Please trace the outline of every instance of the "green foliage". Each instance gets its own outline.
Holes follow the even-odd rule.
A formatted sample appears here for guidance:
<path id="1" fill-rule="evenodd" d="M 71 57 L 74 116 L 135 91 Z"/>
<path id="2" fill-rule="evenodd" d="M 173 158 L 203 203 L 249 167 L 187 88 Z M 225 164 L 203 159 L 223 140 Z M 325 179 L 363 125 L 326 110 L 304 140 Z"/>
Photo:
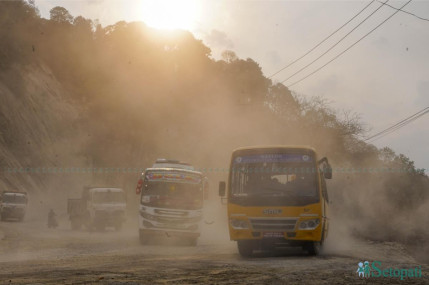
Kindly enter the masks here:
<path id="1" fill-rule="evenodd" d="M 68 10 L 62 7 L 58 6 L 56 6 L 50 10 L 50 20 L 62 24 L 72 24 L 73 20 L 73 16 L 70 14 Z"/>
<path id="2" fill-rule="evenodd" d="M 33 1 L 28 1 L 19 0 L 17 1 L 0 1 L 0 67 L 6 69 L 14 62 L 24 62 L 28 61 L 33 49 L 34 41 L 35 38 L 39 32 L 38 29 L 41 21 L 39 17 L 39 12 L 35 6 Z"/>

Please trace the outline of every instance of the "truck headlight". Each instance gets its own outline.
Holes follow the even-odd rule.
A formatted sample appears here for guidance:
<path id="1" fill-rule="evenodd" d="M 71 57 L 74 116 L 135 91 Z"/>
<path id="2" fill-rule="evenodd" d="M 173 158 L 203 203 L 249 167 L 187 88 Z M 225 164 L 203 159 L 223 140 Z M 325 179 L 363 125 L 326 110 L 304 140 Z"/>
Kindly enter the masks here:
<path id="1" fill-rule="evenodd" d="M 299 230 L 314 230 L 320 224 L 320 220 L 318 219 L 312 219 L 310 220 L 305 220 L 300 222 L 299 226 Z"/>
<path id="2" fill-rule="evenodd" d="M 232 228 L 237 229 L 249 229 L 249 224 L 246 220 L 236 219 L 232 219 L 231 218 L 230 223 L 232 227 Z"/>

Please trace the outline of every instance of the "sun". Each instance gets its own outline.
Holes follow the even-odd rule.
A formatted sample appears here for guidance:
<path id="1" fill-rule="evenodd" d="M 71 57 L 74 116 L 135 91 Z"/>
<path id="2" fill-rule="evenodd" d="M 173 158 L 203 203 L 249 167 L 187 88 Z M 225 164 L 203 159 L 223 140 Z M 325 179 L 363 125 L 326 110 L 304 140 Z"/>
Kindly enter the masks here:
<path id="1" fill-rule="evenodd" d="M 141 19 L 149 26 L 159 29 L 169 29 L 167 30 L 180 29 L 190 30 L 195 29 L 198 12 L 198 0 L 141 0 L 141 4 L 139 8 L 141 9 Z"/>

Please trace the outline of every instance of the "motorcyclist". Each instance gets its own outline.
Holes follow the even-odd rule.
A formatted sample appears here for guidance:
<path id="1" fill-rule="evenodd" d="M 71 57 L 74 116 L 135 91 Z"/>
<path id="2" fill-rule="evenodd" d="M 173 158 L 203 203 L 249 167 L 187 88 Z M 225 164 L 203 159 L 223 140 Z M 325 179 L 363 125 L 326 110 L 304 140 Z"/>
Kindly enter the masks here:
<path id="1" fill-rule="evenodd" d="M 51 208 L 48 214 L 48 228 L 56 228 L 58 225 L 56 218 L 56 214 L 55 213 Z"/>

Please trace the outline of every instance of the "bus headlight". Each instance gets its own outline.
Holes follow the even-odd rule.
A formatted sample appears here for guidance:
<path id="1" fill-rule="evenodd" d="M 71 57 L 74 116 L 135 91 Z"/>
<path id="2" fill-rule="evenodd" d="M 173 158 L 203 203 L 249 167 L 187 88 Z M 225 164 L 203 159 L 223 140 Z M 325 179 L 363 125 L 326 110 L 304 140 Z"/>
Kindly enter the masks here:
<path id="1" fill-rule="evenodd" d="M 299 226 L 299 230 L 314 230 L 320 224 L 320 220 L 318 219 L 312 219 L 310 220 L 305 220 L 300 222 Z"/>
<path id="2" fill-rule="evenodd" d="M 231 218 L 230 223 L 232 227 L 232 228 L 237 229 L 249 229 L 249 224 L 246 220 L 236 219 L 232 219 Z"/>
<path id="3" fill-rule="evenodd" d="M 140 211 L 140 215 L 144 218 L 150 220 L 155 220 L 156 218 L 156 217 L 152 215 L 142 211 Z"/>

